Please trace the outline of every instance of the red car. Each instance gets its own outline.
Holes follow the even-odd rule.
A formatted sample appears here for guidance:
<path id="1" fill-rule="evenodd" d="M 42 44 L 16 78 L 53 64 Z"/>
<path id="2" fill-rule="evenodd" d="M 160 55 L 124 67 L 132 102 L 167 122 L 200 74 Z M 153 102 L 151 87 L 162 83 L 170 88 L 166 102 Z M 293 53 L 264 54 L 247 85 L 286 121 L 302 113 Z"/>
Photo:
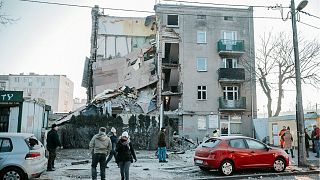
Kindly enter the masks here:
<path id="1" fill-rule="evenodd" d="M 284 171 L 289 164 L 289 157 L 287 153 L 283 150 L 275 147 L 271 147 L 255 139 L 249 137 L 239 136 L 222 136 L 224 137 L 211 138 L 198 146 L 195 152 L 194 161 L 195 165 L 200 167 L 201 170 L 208 171 L 212 169 L 218 169 L 224 175 L 231 175 L 235 170 L 253 168 L 273 168 L 276 172 L 280 172 Z"/>

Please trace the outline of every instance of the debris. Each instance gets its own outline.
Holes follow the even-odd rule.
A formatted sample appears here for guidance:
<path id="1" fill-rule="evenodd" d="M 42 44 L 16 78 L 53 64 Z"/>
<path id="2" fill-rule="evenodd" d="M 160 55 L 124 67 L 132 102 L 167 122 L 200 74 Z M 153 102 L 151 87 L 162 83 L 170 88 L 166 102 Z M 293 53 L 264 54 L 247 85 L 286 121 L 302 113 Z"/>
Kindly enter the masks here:
<path id="1" fill-rule="evenodd" d="M 86 164 L 89 163 L 89 160 L 85 160 L 83 161 L 71 162 L 71 165 Z"/>
<path id="2" fill-rule="evenodd" d="M 149 170 L 149 168 L 143 168 L 143 170 Z"/>

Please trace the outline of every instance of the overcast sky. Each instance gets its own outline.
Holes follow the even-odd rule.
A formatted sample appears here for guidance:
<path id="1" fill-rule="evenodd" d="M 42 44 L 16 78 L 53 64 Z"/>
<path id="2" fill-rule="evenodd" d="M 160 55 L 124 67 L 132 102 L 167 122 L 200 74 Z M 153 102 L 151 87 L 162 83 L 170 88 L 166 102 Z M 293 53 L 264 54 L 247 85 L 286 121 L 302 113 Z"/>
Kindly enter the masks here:
<path id="1" fill-rule="evenodd" d="M 72 7 L 25 2 L 18 0 L 3 0 L 3 5 L 0 14 L 6 14 L 19 20 L 13 24 L 5 26 L 0 26 L 0 74 L 13 74 L 33 72 L 39 74 L 63 74 L 73 81 L 75 86 L 74 97 L 86 98 L 85 89 L 81 87 L 82 76 L 85 57 L 90 55 L 91 15 L 91 8 Z M 142 10 L 152 11 L 156 0 L 38 0 L 43 1 L 93 6 L 96 5 L 107 8 L 116 8 Z M 272 30 L 273 32 L 284 31 L 291 33 L 291 20 L 286 21 L 271 19 L 258 19 L 254 19 L 256 48 L 258 45 L 258 37 L 265 32 Z M 275 6 L 276 4 L 288 7 L 291 0 L 209 0 L 205 1 L 197 0 L 196 1 L 216 3 Z M 304 107 L 313 105 L 320 102 L 319 98 L 314 98 L 315 93 L 319 97 L 320 91 L 313 88 L 303 86 Z M 305 37 L 309 39 L 319 39 L 320 34 L 320 30 L 298 23 L 298 31 Z M 295 87 L 287 89 L 284 101 L 285 106 L 284 110 L 293 110 L 295 102 Z M 254 8 L 254 16 L 281 17 L 279 10 L 269 10 L 266 8 Z M 309 13 L 320 17 L 320 0 L 309 0 L 309 5 L 303 10 Z M 131 13 L 120 11 L 109 11 L 105 10 L 105 14 L 120 16 L 143 16 L 151 15 L 147 13 Z M 301 14 L 301 21 L 320 28 L 320 19 Z M 263 107 L 266 103 L 265 99 L 260 95 L 262 90 L 258 86 L 258 105 L 259 113 L 264 112 Z M 284 9 L 284 14 L 288 14 L 288 9 Z M 301 1 L 295 0 L 296 6 Z"/>

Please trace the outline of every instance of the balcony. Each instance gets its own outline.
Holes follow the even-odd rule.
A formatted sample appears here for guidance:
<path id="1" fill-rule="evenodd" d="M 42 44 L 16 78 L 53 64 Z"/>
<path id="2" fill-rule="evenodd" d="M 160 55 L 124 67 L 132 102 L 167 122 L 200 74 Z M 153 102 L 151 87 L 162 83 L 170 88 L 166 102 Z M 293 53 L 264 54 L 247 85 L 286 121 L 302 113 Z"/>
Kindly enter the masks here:
<path id="1" fill-rule="evenodd" d="M 239 99 L 237 100 L 227 100 L 223 98 L 225 97 L 219 97 L 219 110 L 222 111 L 242 111 L 246 110 L 246 97 L 239 97 Z"/>
<path id="2" fill-rule="evenodd" d="M 218 72 L 219 76 L 219 82 L 241 82 L 245 81 L 245 69 L 243 68 L 220 68 Z"/>
<path id="3" fill-rule="evenodd" d="M 232 40 L 222 39 L 218 41 L 218 49 L 219 55 L 227 56 L 230 55 L 235 55 L 239 56 L 245 53 L 244 48 L 244 40 Z"/>

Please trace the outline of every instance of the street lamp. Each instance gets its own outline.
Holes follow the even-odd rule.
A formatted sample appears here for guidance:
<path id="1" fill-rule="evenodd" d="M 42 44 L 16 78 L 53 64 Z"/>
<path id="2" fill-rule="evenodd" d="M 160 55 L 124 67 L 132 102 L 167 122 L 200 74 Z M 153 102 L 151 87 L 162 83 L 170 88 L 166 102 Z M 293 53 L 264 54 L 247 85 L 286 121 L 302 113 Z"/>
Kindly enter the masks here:
<path id="1" fill-rule="evenodd" d="M 305 166 L 307 165 L 305 144 L 304 123 L 304 117 L 302 101 L 301 79 L 300 66 L 299 54 L 298 45 L 297 31 L 296 20 L 296 11 L 300 11 L 307 5 L 308 1 L 304 0 L 300 3 L 296 9 L 295 8 L 294 0 L 291 0 L 291 6 L 290 4 L 291 12 L 292 25 L 293 35 L 294 59 L 295 59 L 295 71 L 296 77 L 295 75 L 296 85 L 296 120 L 297 124 L 298 146 L 298 166 Z"/>

